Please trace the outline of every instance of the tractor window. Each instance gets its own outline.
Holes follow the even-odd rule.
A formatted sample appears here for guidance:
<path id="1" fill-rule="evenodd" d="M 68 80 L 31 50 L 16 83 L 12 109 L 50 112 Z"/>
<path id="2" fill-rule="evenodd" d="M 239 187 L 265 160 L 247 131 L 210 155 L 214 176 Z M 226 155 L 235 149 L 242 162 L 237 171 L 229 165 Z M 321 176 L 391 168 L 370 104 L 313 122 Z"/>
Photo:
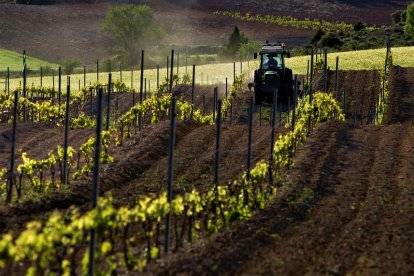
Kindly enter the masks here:
<path id="1" fill-rule="evenodd" d="M 262 69 L 266 70 L 269 69 L 281 69 L 283 65 L 283 58 L 281 54 L 263 54 L 262 57 Z"/>

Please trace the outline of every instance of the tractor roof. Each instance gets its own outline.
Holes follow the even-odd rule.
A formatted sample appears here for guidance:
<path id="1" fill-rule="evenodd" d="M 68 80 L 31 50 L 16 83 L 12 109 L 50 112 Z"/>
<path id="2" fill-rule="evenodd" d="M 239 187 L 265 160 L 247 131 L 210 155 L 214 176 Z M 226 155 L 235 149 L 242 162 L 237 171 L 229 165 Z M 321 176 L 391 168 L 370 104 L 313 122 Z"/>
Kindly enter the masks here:
<path id="1" fill-rule="evenodd" d="M 283 47 L 280 45 L 264 45 L 261 50 L 260 53 L 261 54 L 274 54 L 283 53 L 284 51 Z"/>

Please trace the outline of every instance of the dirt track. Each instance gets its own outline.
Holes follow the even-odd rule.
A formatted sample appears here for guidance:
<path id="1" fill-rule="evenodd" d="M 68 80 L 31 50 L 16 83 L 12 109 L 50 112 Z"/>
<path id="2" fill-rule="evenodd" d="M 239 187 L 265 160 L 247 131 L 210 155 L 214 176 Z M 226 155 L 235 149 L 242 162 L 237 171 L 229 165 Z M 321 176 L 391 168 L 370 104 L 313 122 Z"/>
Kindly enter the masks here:
<path id="1" fill-rule="evenodd" d="M 347 123 L 332 122 L 323 124 L 318 127 L 296 157 L 296 164 L 286 177 L 283 187 L 279 189 L 277 197 L 263 211 L 259 212 L 251 220 L 240 223 L 235 227 L 216 236 L 213 240 L 188 249 L 184 252 L 163 259 L 149 267 L 148 274 L 224 274 L 228 275 L 277 274 L 283 275 L 288 274 L 300 275 L 307 274 L 367 274 L 371 275 L 386 274 L 408 275 L 414 273 L 414 214 L 414 188 L 412 184 L 414 179 L 413 143 L 414 130 L 411 126 L 414 120 L 414 106 L 410 100 L 414 94 L 414 69 L 394 68 L 391 73 L 391 105 L 383 126 L 358 126 Z"/>

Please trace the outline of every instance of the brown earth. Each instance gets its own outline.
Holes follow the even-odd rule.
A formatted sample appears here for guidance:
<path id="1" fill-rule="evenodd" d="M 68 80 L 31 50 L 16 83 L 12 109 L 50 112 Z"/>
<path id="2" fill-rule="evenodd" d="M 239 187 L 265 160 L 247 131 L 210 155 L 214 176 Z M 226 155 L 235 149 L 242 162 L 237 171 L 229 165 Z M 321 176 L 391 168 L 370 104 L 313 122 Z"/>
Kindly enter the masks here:
<path id="1" fill-rule="evenodd" d="M 327 92 L 331 93 L 340 103 L 342 108 L 348 119 L 351 119 L 360 124 L 367 124 L 373 116 L 373 108 L 378 102 L 381 89 L 381 77 L 379 71 L 371 70 L 356 70 L 338 71 L 338 91 L 335 91 L 336 77 L 336 72 L 334 71 L 328 70 L 327 87 Z M 325 83 L 325 79 L 323 73 L 319 73 L 315 75 L 314 88 L 315 90 L 324 91 Z"/>
<path id="2" fill-rule="evenodd" d="M 102 177 L 102 194 L 111 190 L 119 204 L 127 204 L 135 202 L 138 195 L 152 193 L 162 190 L 166 182 L 168 122 L 162 122 L 154 125 L 150 125 L 140 133 L 136 133 L 136 128 L 131 129 L 135 135 L 119 148 L 115 147 L 110 153 L 118 161 L 113 164 L 104 166 L 105 173 Z M 179 123 L 177 127 L 176 166 L 174 174 L 177 192 L 190 189 L 194 186 L 203 189 L 211 185 L 213 177 L 215 130 L 213 126 L 204 126 L 196 124 Z M 232 126 L 229 117 L 224 124 L 221 144 L 222 152 L 220 167 L 220 179 L 222 183 L 236 179 L 245 169 L 246 164 L 247 126 L 247 110 L 249 99 L 253 96 L 252 92 L 245 91 L 236 95 L 233 105 Z M 15 227 L 20 228 L 25 222 L 34 218 L 39 214 L 56 209 L 67 209 L 71 204 L 88 206 L 90 187 L 85 181 L 79 183 L 72 181 L 73 188 L 70 194 L 62 192 L 55 196 L 46 196 L 45 200 L 20 204 L 3 213 L 3 231 Z M 46 125 L 35 125 L 28 123 L 18 125 L 18 148 L 28 153 L 29 157 L 38 159 L 45 158 L 48 152 L 63 143 L 63 129 Z M 270 130 L 268 120 L 263 120 L 263 126 L 258 125 L 259 115 L 256 107 L 255 121 L 253 132 L 253 160 L 257 161 L 268 158 L 270 139 Z M 351 94 L 359 90 L 361 100 L 369 99 L 375 90 L 363 88 L 368 86 L 365 81 L 369 79 L 376 79 L 376 73 L 369 71 L 348 71 L 340 73 L 340 87 L 347 82 L 352 83 Z M 212 113 L 213 105 L 213 87 L 195 86 L 195 103 L 196 107 L 208 113 Z M 3 125 L 0 138 L 0 167 L 9 167 L 9 157 L 11 130 L 10 126 Z M 81 144 L 94 135 L 93 130 L 69 130 L 69 145 L 77 150 Z M 115 93 L 112 98 L 113 102 L 117 98 L 120 113 L 126 112 L 131 105 L 131 94 Z M 191 102 L 191 86 L 182 85 L 176 88 L 175 94 Z M 88 100 L 80 109 L 90 115 L 90 104 Z M 225 87 L 221 85 L 218 89 L 220 98 L 225 97 Z M 15 224 L 7 223 L 9 219 L 13 221 L 18 218 Z M 18 152 L 16 165 L 20 163 L 20 156 Z M 265 108 L 263 116 L 267 118 Z M 277 133 L 284 130 L 278 128 Z M 22 212 L 28 215 L 22 217 Z"/>
<path id="3" fill-rule="evenodd" d="M 132 128 L 133 137 L 125 141 L 123 147 L 111 147 L 110 153 L 116 161 L 112 164 L 104 165 L 101 180 L 101 194 L 111 191 L 117 205 L 127 205 L 135 203 L 139 195 L 153 193 L 158 193 L 163 190 L 166 183 L 169 121 L 162 122 L 145 127 L 142 132 L 135 132 L 136 128 Z M 181 192 L 195 188 L 202 190 L 208 188 L 213 182 L 215 131 L 214 126 L 207 126 L 189 122 L 178 122 L 176 132 L 175 165 L 174 174 L 175 192 Z M 36 199 L 20 203 L 13 206 L 0 208 L 0 231 L 4 232 L 13 229 L 19 231 L 27 221 L 41 217 L 54 209 L 65 210 L 72 205 L 78 206 L 85 210 L 89 209 L 89 202 L 91 191 L 90 180 L 75 181 L 70 179 L 70 191 L 60 191 L 49 193 Z M 234 110 L 232 125 L 229 119 L 224 122 L 221 141 L 220 182 L 224 183 L 236 179 L 246 170 L 247 154 L 247 132 L 246 115 L 248 102 L 253 93 L 249 91 L 241 91 L 233 102 Z M 16 166 L 21 162 L 21 149 L 28 153 L 29 157 L 36 159 L 45 158 L 50 150 L 54 150 L 59 144 L 63 144 L 63 129 L 48 125 L 27 123 L 18 125 L 17 155 Z M 253 129 L 252 159 L 253 163 L 268 158 L 270 143 L 270 126 L 266 119 L 260 127 L 259 117 L 257 113 Z M 0 167 L 9 167 L 9 161 L 11 138 L 11 126 L 3 123 L 0 134 Z M 81 144 L 94 135 L 94 130 L 69 130 L 69 145 L 78 150 Z M 213 88 L 200 87 L 196 86 L 196 106 L 203 107 L 200 98 L 204 94 L 206 105 L 205 111 L 211 114 L 213 106 Z M 126 110 L 131 100 L 131 95 L 119 94 L 119 106 Z M 175 93 L 188 98 L 192 87 L 179 87 Z M 89 111 L 89 103 L 85 103 L 84 110 Z M 220 98 L 224 96 L 225 89 L 221 89 Z"/>
<path id="4" fill-rule="evenodd" d="M 413 203 L 414 189 L 412 185 L 414 178 L 413 146 L 414 132 L 412 125 L 414 118 L 414 103 L 410 101 L 414 93 L 414 68 L 392 68 L 390 82 L 391 97 L 389 110 L 385 117 L 385 125 L 379 126 L 334 122 L 321 124 L 314 132 L 295 158 L 295 165 L 286 176 L 283 184 L 276 196 L 263 211 L 257 212 L 253 218 L 221 233 L 212 239 L 156 262 L 148 268 L 147 274 L 189 274 L 252 275 L 287 274 L 291 275 L 316 274 L 363 274 L 374 275 L 383 274 L 410 275 L 414 273 L 414 228 Z"/>
<path id="5" fill-rule="evenodd" d="M 239 25 L 249 38 L 261 41 L 270 40 L 284 40 L 290 48 L 300 45 L 309 41 L 313 32 L 291 28 L 282 28 L 255 22 L 242 22 L 225 17 L 216 16 L 211 13 L 217 10 L 224 10 L 279 15 L 289 15 L 303 18 L 307 17 L 349 22 L 353 23 L 359 20 L 372 24 L 382 25 L 391 23 L 390 14 L 398 9 L 405 9 L 406 5 L 411 2 L 407 0 L 395 1 L 366 1 L 362 3 L 351 1 L 302 1 L 278 1 L 277 5 L 270 1 L 177 1 L 158 0 L 145 2 L 154 8 L 156 18 L 166 31 L 167 35 L 162 44 L 168 48 L 172 45 L 223 45 L 228 42 L 228 37 L 234 25 Z M 104 38 L 100 30 L 107 11 L 114 4 L 108 3 L 83 4 L 33 5 L 0 4 L 0 47 L 20 52 L 26 50 L 27 54 L 52 62 L 60 63 L 67 59 L 75 59 L 87 65 L 93 65 L 97 58 L 103 58 L 108 54 L 103 46 Z"/>
<path id="6" fill-rule="evenodd" d="M 16 141 L 19 151 L 27 152 L 30 158 L 42 159 L 46 157 L 49 151 L 56 149 L 58 145 L 63 146 L 64 140 L 63 127 L 57 127 L 46 124 L 38 124 L 35 126 L 31 123 L 21 123 L 23 124 L 18 124 Z M 0 132 L 0 168 L 8 167 L 10 163 L 10 146 L 12 135 L 11 125 L 2 125 Z M 89 129 L 80 129 L 76 130 L 70 130 L 68 138 L 70 146 L 77 148 L 93 135 L 93 130 Z M 20 162 L 20 158 L 17 158 L 16 162 Z"/>
<path id="7" fill-rule="evenodd" d="M 414 131 L 411 126 L 414 118 L 414 106 L 410 100 L 414 92 L 414 68 L 392 68 L 390 80 L 391 97 L 385 125 L 377 126 L 335 122 L 321 123 L 295 157 L 295 166 L 290 170 L 276 196 L 263 211 L 258 211 L 251 220 L 240 222 L 212 238 L 155 262 L 148 267 L 147 274 L 318 274 L 324 273 L 343 274 L 347 273 L 356 274 L 412 274 L 414 269 L 412 265 L 414 237 L 413 199 L 414 191 L 410 187 L 414 177 L 412 156 L 414 151 L 411 141 L 414 137 Z M 102 177 L 102 193 L 111 191 L 118 206 L 132 204 L 140 194 L 156 193 L 164 189 L 169 125 L 167 120 L 147 127 L 119 148 L 110 151 L 118 161 L 113 164 L 104 166 Z M 179 121 L 177 125 L 177 135 L 175 157 L 175 193 L 190 189 L 195 185 L 199 190 L 208 187 L 212 182 L 214 155 L 214 127 Z M 66 210 L 72 203 L 84 209 L 89 207 L 90 181 L 73 182 L 71 193 L 58 193 L 52 197 L 41 198 L 38 202 L 27 202 L 11 207 L 0 207 L 0 228 L 3 233 L 9 230 L 21 230 L 26 222 L 35 218 L 43 219 L 53 209 Z M 232 126 L 227 120 L 223 127 L 220 178 L 223 183 L 240 175 L 245 169 L 247 134 L 245 119 L 246 107 L 252 92 L 245 91 L 239 94 L 235 102 L 235 120 Z M 62 136 L 60 130 L 48 126 L 22 125 L 23 133 L 19 132 L 20 142 L 29 152 L 40 156 L 58 144 Z M 344 72 L 343 77 L 355 86 L 356 91 L 363 91 L 360 99 L 369 99 L 378 95 L 377 89 L 372 89 L 366 80 L 372 80 L 377 88 L 378 78 L 375 72 Z M 253 157 L 255 161 L 268 156 L 270 140 L 268 123 L 260 127 L 255 116 Z M 2 125 L 0 140 L 1 162 L 7 165 L 7 161 L 10 131 Z M 90 131 L 80 130 L 70 136 L 77 143 L 91 135 Z M 212 102 L 212 87 L 197 94 L 206 96 L 207 102 Z M 189 96 L 189 87 L 181 87 L 184 98 Z"/>

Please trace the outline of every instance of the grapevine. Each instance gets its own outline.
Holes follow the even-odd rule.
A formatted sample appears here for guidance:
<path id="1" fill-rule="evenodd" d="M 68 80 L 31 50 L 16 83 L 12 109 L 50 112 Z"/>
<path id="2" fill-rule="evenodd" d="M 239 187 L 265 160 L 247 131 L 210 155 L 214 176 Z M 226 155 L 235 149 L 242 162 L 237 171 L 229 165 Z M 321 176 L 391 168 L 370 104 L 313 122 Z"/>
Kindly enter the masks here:
<path id="1" fill-rule="evenodd" d="M 240 12 L 220 11 L 216 11 L 212 14 L 220 16 L 228 16 L 240 20 L 245 21 L 249 21 L 262 22 L 268 24 L 273 24 L 284 27 L 293 27 L 299 29 L 310 29 L 314 30 L 318 29 L 333 30 L 348 30 L 353 28 L 353 25 L 348 23 L 342 22 L 331 22 L 323 20 L 314 19 L 306 18 L 303 20 L 290 16 L 282 16 L 268 15 L 256 14 L 254 15 L 250 13 L 241 14 Z"/>
<path id="2" fill-rule="evenodd" d="M 378 116 L 375 123 L 379 125 L 381 125 L 383 121 L 384 114 L 386 113 L 387 107 L 386 103 L 388 102 L 389 94 L 390 96 L 389 87 L 389 74 L 390 70 L 387 72 L 384 71 L 385 67 L 384 68 L 380 73 L 381 73 L 381 86 L 385 89 L 382 91 L 383 95 L 379 97 L 379 99 L 377 107 L 378 112 Z M 392 54 L 390 49 L 388 60 L 384 61 L 387 63 L 387 68 L 391 68 L 393 64 Z"/>
<path id="3" fill-rule="evenodd" d="M 89 229 L 97 229 L 99 240 L 96 254 L 98 262 L 108 264 L 101 267 L 99 273 L 106 274 L 115 273 L 121 266 L 131 271 L 141 271 L 148 261 L 159 256 L 161 251 L 160 234 L 163 230 L 162 223 L 169 212 L 174 216 L 174 231 L 175 248 L 182 246 L 185 240 L 193 242 L 202 237 L 211 235 L 220 229 L 231 225 L 234 221 L 249 218 L 253 210 L 263 208 L 266 202 L 276 191 L 274 187 L 264 184 L 269 172 L 269 167 L 274 165 L 261 160 L 250 172 L 250 180 L 246 181 L 246 174 L 229 185 L 220 185 L 202 194 L 196 190 L 177 196 L 169 203 L 165 193 L 141 198 L 133 208 L 124 207 L 116 208 L 111 197 L 101 198 L 97 208 L 82 215 L 75 209 L 68 216 L 55 212 L 44 224 L 36 221 L 29 223 L 24 231 L 16 238 L 10 233 L 4 235 L 0 241 L 0 269 L 27 260 L 30 265 L 27 273 L 36 274 L 52 273 L 58 263 L 66 276 L 76 272 L 72 266 L 73 262 L 79 254 L 83 254 L 82 267 L 85 274 L 88 261 L 88 252 L 81 252 L 80 248 L 88 239 Z M 324 93 L 314 93 L 314 101 L 310 105 L 307 97 L 299 102 L 297 124 L 291 132 L 279 138 L 275 144 L 275 164 L 283 167 L 292 162 L 285 159 L 289 158 L 288 149 L 304 141 L 307 133 L 306 125 L 309 119 L 314 124 L 335 117 L 343 119 L 340 108 L 333 98 Z M 131 227 L 140 228 L 147 245 L 143 250 L 135 245 L 135 239 L 128 236 L 128 232 Z M 247 195 L 249 200 L 246 205 L 244 199 Z M 115 252 L 114 248 L 123 248 Z M 91 139 L 88 144 L 93 144 Z"/>

